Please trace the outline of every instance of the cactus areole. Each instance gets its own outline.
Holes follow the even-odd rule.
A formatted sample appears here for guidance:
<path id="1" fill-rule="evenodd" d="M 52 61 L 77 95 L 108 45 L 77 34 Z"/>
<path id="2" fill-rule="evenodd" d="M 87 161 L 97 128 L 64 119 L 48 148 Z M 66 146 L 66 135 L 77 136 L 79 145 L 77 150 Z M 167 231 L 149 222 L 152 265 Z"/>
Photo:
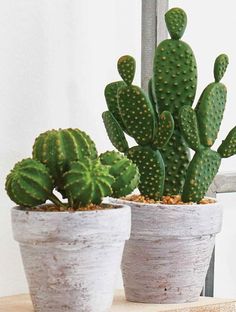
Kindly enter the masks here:
<path id="1" fill-rule="evenodd" d="M 217 137 L 222 120 L 226 102 L 226 87 L 221 82 L 228 64 L 228 57 L 224 54 L 219 55 L 216 59 L 214 67 L 214 82 L 210 83 L 204 90 L 194 109 L 192 108 L 195 97 L 197 85 L 197 66 L 194 54 L 190 46 L 181 39 L 184 33 L 187 23 L 186 13 L 180 8 L 171 8 L 165 15 L 166 25 L 171 38 L 163 41 L 156 48 L 153 64 L 153 74 L 149 82 L 148 95 L 138 86 L 133 85 L 135 70 L 135 60 L 129 55 L 122 56 L 118 61 L 118 71 L 122 80 L 108 84 L 105 89 L 105 96 L 108 109 L 102 116 L 108 136 L 114 146 L 123 153 L 138 166 L 140 173 L 139 189 L 141 194 L 151 199 L 158 200 L 164 195 L 181 195 L 183 202 L 199 202 L 205 195 L 219 168 L 222 158 L 236 154 L 236 127 L 232 129 L 217 151 L 210 150 Z M 130 136 L 136 141 L 137 146 L 129 147 L 126 136 Z M 196 152 L 190 161 L 190 148 Z"/>
<path id="2" fill-rule="evenodd" d="M 86 206 L 92 204 L 97 205 L 101 204 L 103 197 L 112 195 L 118 197 L 127 195 L 137 187 L 139 180 L 139 173 L 136 165 L 130 160 L 118 152 L 107 152 L 98 157 L 96 148 L 94 143 L 86 133 L 78 129 L 61 129 L 57 130 L 52 130 L 42 133 L 37 137 L 33 146 L 32 158 L 24 159 L 16 164 L 7 177 L 5 187 L 9 196 L 16 204 L 30 208 L 44 203 L 49 199 L 55 206 L 77 210 L 82 206 Z M 58 191 L 67 202 L 62 201 L 55 195 L 54 190 Z"/>

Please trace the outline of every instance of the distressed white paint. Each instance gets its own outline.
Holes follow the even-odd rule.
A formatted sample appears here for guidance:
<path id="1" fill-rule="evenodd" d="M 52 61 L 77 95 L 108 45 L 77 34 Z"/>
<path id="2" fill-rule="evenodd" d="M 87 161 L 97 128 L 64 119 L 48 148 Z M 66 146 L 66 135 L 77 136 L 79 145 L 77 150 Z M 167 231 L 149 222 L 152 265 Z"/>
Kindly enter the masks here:
<path id="1" fill-rule="evenodd" d="M 74 312 L 107 312 L 112 303 L 116 274 L 119 268 L 125 241 L 130 236 L 130 207 L 124 206 L 120 208 L 95 211 L 68 213 L 70 212 L 27 212 L 16 207 L 12 209 L 12 221 L 14 238 L 19 242 L 25 271 L 29 286 L 32 300 L 36 312 L 61 312 L 65 311 Z"/>
<path id="2" fill-rule="evenodd" d="M 203 205 L 177 205 L 145 204 L 125 201 L 121 200 L 111 199 L 112 202 L 130 205 L 132 213 L 132 226 L 130 239 L 125 245 L 122 263 L 122 271 L 126 296 L 127 300 L 136 302 L 159 303 L 176 303 L 197 301 L 203 286 L 215 241 L 215 235 L 220 231 L 222 222 L 222 210 L 219 203 Z"/>

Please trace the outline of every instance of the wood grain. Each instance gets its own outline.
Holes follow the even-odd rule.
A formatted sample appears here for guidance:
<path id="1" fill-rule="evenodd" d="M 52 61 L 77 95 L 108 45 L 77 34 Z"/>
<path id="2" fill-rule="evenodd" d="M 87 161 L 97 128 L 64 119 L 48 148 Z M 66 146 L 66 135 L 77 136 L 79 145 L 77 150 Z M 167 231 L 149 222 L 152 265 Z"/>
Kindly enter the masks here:
<path id="1" fill-rule="evenodd" d="M 199 302 L 186 304 L 170 305 L 166 305 L 134 303 L 129 302 L 125 301 L 123 291 L 116 291 L 114 302 L 112 308 L 110 312 L 167 312 L 165 311 L 172 312 L 236 312 L 236 300 L 229 300 L 223 299 L 209 298 L 203 297 L 199 299 Z M 0 298 L 0 312 L 33 312 L 32 304 L 28 295 L 21 295 L 17 296 Z"/>

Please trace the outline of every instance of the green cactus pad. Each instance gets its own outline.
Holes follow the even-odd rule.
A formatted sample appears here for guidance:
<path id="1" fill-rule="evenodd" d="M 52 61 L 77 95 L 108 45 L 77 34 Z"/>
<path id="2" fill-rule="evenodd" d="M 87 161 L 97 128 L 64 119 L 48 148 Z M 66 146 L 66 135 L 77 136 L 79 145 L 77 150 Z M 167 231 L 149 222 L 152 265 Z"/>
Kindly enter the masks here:
<path id="1" fill-rule="evenodd" d="M 162 41 L 156 49 L 154 61 L 153 74 L 153 85 L 155 96 L 157 100 L 158 108 L 160 112 L 167 110 L 171 112 L 174 116 L 175 121 L 177 121 L 180 107 L 186 105 L 192 106 L 196 93 L 197 77 L 196 61 L 193 52 L 189 45 L 182 41 L 178 41 L 170 39 Z"/>
<path id="2" fill-rule="evenodd" d="M 220 155 L 216 152 L 208 148 L 197 152 L 196 152 L 190 164 L 188 169 L 183 191 L 182 198 L 183 202 L 199 202 L 205 195 L 214 178 L 218 171 L 221 161 Z"/>
<path id="3" fill-rule="evenodd" d="M 150 79 L 148 85 L 148 93 L 149 99 L 153 107 L 153 109 L 155 116 L 156 120 L 158 120 L 159 119 L 157 107 L 156 100 L 154 97 L 155 96 L 153 90 L 153 83 L 152 79 Z"/>
<path id="4" fill-rule="evenodd" d="M 117 150 L 121 152 L 126 152 L 128 149 L 128 143 L 122 130 L 119 124 L 116 120 L 113 115 L 110 111 L 107 111 L 102 114 L 103 121 L 109 138 L 112 143 Z"/>
<path id="5" fill-rule="evenodd" d="M 38 136 L 35 141 L 33 148 L 33 158 L 39 161 L 47 166 L 51 174 L 57 185 L 60 187 L 61 181 L 60 183 L 61 176 L 68 168 L 69 162 L 79 160 L 85 157 L 89 157 L 93 159 L 97 158 L 97 153 L 96 148 L 94 143 L 86 133 L 78 129 L 60 129 L 58 130 L 51 130 L 43 133 Z"/>
<path id="6" fill-rule="evenodd" d="M 236 154 L 236 127 L 234 127 L 229 133 L 226 138 L 222 143 L 218 149 L 217 151 L 221 156 L 223 158 L 227 158 L 232 156 Z"/>
<path id="7" fill-rule="evenodd" d="M 159 151 L 154 151 L 148 147 L 135 146 L 130 149 L 127 154 L 127 157 L 130 159 L 138 166 L 140 174 L 140 179 L 139 190 L 142 195 L 147 196 L 156 200 L 160 199 L 163 194 L 165 171 L 164 163 L 161 155 Z"/>
<path id="8" fill-rule="evenodd" d="M 183 106 L 180 111 L 180 119 L 179 117 L 180 122 L 180 126 L 185 139 L 189 146 L 191 148 L 196 151 L 200 149 L 201 148 L 201 144 L 199 134 L 197 118 L 195 111 L 189 106 Z"/>
<path id="9" fill-rule="evenodd" d="M 126 85 L 123 81 L 116 81 L 118 82 L 114 82 L 107 85 L 104 92 L 105 97 L 108 109 L 113 115 L 121 127 L 123 131 L 126 131 L 124 124 L 120 115 L 119 109 L 118 106 L 118 100 L 117 96 L 118 94 L 118 90 Z"/>
<path id="10" fill-rule="evenodd" d="M 165 164 L 165 174 L 166 172 L 165 182 L 164 195 L 172 195 L 181 194 L 182 190 L 185 179 L 185 177 L 189 163 L 190 156 L 189 154 L 189 150 L 181 134 L 178 130 L 175 130 L 171 138 L 168 143 L 164 148 L 160 150 Z"/>
<path id="11" fill-rule="evenodd" d="M 136 65 L 135 60 L 132 56 L 126 55 L 121 57 L 120 57 L 117 64 L 118 71 L 120 75 L 124 81 L 127 85 L 131 85 L 133 81 L 134 78 Z"/>
<path id="12" fill-rule="evenodd" d="M 199 133 L 202 144 L 209 147 L 213 145 L 217 137 L 223 116 L 224 111 L 225 107 L 227 92 L 226 88 L 223 84 L 219 83 L 210 83 L 204 90 L 202 94 L 196 107 L 197 118 L 199 127 Z"/>
<path id="13" fill-rule="evenodd" d="M 176 40 L 180 39 L 183 35 L 186 28 L 187 22 L 187 16 L 185 12 L 182 9 L 178 8 L 171 8 L 165 15 L 165 19 L 168 30 L 172 39 Z"/>
<path id="14" fill-rule="evenodd" d="M 227 67 L 229 63 L 228 55 L 222 54 L 216 58 L 214 66 L 214 77 L 216 82 L 220 82 L 220 81 L 223 77 L 226 71 Z"/>
<path id="15" fill-rule="evenodd" d="M 112 190 L 111 186 L 114 182 L 114 178 L 109 172 L 109 166 L 105 166 L 101 164 L 99 160 L 92 160 L 88 158 L 84 158 L 83 160 L 70 163 L 70 170 L 63 174 L 64 184 L 64 188 L 68 199 L 70 204 L 77 208 L 83 205 L 87 205 L 91 203 L 96 204 L 100 204 L 103 198 L 112 194 Z"/>
<path id="16" fill-rule="evenodd" d="M 112 192 L 113 190 L 112 196 L 119 198 L 119 197 L 128 195 L 138 186 L 139 180 L 139 172 L 137 166 L 130 160 L 126 157 L 114 151 L 109 152 L 109 151 L 100 155 L 100 159 L 102 164 L 110 166 L 110 174 L 115 178 L 115 182 L 112 185 Z"/>
<path id="17" fill-rule="evenodd" d="M 164 111 L 160 116 L 158 125 L 156 131 L 156 135 L 152 144 L 152 147 L 155 149 L 163 148 L 168 142 L 173 133 L 174 129 L 174 121 L 172 116 L 170 112 L 166 111 Z"/>
<path id="18" fill-rule="evenodd" d="M 46 167 L 38 161 L 29 158 L 21 161 L 16 164 L 10 173 L 7 177 L 5 187 L 8 194 L 11 199 L 18 205 L 32 207 L 37 205 L 42 204 L 51 196 L 53 188 L 53 181 Z"/>
<path id="19" fill-rule="evenodd" d="M 119 107 L 122 119 L 127 129 L 129 134 L 135 139 L 138 144 L 142 145 L 146 145 L 152 142 L 153 136 L 155 129 L 155 116 L 152 105 L 150 101 L 142 89 L 137 86 L 128 86 L 120 89 L 118 93 L 118 99 Z"/>

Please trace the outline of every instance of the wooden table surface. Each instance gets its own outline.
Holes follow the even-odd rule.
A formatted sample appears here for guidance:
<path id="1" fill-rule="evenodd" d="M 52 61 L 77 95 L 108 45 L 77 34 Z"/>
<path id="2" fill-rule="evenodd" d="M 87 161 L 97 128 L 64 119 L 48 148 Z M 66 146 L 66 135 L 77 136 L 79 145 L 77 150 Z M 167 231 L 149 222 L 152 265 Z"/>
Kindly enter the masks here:
<path id="1" fill-rule="evenodd" d="M 236 312 L 236 300 L 230 300 L 211 298 L 200 298 L 198 303 L 193 303 L 173 305 L 142 304 L 127 302 L 124 297 L 123 291 L 116 291 L 114 302 L 110 312 L 167 312 L 165 311 L 174 312 Z M 17 295 L 19 296 L 6 297 L 0 298 L 0 312 L 33 312 L 32 304 L 28 295 Z"/>

